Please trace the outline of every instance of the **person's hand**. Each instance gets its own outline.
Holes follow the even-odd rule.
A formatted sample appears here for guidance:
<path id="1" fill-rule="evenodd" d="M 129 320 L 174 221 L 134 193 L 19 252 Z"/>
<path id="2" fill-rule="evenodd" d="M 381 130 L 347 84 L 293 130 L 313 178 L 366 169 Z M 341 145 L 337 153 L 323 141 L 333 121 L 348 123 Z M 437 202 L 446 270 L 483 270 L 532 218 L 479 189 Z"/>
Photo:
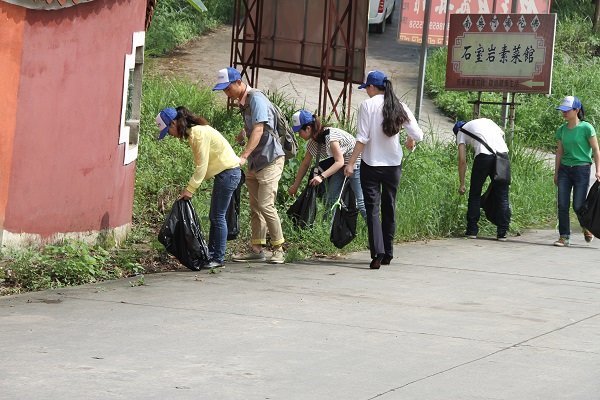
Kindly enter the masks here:
<path id="1" fill-rule="evenodd" d="M 415 149 L 417 143 L 412 137 L 408 136 L 405 142 L 405 146 L 408 150 L 412 150 L 411 151 Z"/>
<path id="2" fill-rule="evenodd" d="M 246 136 L 245 131 L 243 128 L 238 134 L 236 137 L 236 142 L 241 145 L 244 145 Z"/>
<path id="3" fill-rule="evenodd" d="M 465 185 L 463 183 L 461 186 L 460 184 L 458 191 L 460 195 L 464 195 L 466 191 Z"/>
<path id="4" fill-rule="evenodd" d="M 189 200 L 194 195 L 186 189 L 184 189 L 181 193 L 179 199 Z"/>
<path id="5" fill-rule="evenodd" d="M 244 166 L 246 164 L 247 160 L 245 157 L 241 156 L 239 157 L 240 159 L 240 164 L 239 162 L 240 167 Z"/>
<path id="6" fill-rule="evenodd" d="M 311 179 L 310 184 L 312 186 L 317 186 L 321 183 L 323 182 L 323 177 L 320 175 L 316 175 L 315 177 Z"/>
<path id="7" fill-rule="evenodd" d="M 595 176 L 597 181 L 600 181 L 600 172 L 596 172 Z"/>
<path id="8" fill-rule="evenodd" d="M 288 194 L 293 196 L 296 195 L 296 194 L 298 190 L 298 185 L 293 184 L 289 187 L 288 192 Z"/>
<path id="9" fill-rule="evenodd" d="M 344 168 L 344 176 L 349 177 L 353 175 L 354 171 L 354 166 L 352 165 L 346 165 Z"/>

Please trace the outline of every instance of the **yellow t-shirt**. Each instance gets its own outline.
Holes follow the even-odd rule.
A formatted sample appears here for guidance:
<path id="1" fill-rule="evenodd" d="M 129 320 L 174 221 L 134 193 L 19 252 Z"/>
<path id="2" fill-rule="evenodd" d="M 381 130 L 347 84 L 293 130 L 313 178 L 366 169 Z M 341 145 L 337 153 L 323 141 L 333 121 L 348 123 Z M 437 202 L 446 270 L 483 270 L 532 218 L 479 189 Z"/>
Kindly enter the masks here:
<path id="1" fill-rule="evenodd" d="M 196 125 L 189 130 L 190 134 L 188 141 L 190 145 L 194 156 L 195 164 L 194 174 L 189 181 L 186 189 L 193 194 L 203 181 L 209 179 L 225 170 L 238 167 L 240 162 L 239 158 L 235 153 L 228 141 L 215 129 L 207 125 Z"/>

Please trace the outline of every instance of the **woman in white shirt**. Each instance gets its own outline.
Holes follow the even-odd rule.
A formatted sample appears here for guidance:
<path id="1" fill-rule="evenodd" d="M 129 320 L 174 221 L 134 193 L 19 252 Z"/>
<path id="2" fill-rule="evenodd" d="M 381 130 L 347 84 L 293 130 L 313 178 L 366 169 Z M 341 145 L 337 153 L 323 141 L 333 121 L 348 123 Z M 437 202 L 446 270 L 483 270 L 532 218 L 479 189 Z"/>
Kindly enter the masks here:
<path id="1" fill-rule="evenodd" d="M 396 227 L 395 217 L 396 195 L 401 175 L 403 153 L 399 135 L 401 128 L 406 129 L 408 135 L 404 146 L 411 151 L 423 137 L 423 133 L 410 109 L 405 104 L 400 102 L 394 92 L 391 81 L 380 71 L 370 71 L 365 82 L 358 89 L 366 88 L 369 99 L 363 101 L 359 107 L 357 141 L 352 155 L 344 170 L 345 176 L 351 176 L 353 172 L 352 165 L 361 156 L 361 183 L 367 215 L 368 236 L 372 260 L 370 264 L 370 269 L 379 269 L 381 265 L 389 265 L 393 257 L 393 246 Z"/>

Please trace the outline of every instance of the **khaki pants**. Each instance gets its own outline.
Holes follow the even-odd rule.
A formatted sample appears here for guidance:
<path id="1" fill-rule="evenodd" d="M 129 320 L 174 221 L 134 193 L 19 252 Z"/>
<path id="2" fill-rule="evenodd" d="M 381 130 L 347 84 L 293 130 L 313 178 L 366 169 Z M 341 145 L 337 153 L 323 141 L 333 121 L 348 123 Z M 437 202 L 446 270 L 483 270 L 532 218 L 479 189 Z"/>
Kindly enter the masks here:
<path id="1" fill-rule="evenodd" d="M 282 155 L 276 159 L 266 167 L 259 171 L 248 170 L 246 174 L 246 183 L 249 195 L 249 202 L 251 213 L 251 243 L 254 245 L 265 245 L 267 229 L 270 234 L 272 246 L 278 246 L 282 244 L 284 240 L 280 219 L 275 204 L 279 181 L 282 175 L 285 159 Z"/>

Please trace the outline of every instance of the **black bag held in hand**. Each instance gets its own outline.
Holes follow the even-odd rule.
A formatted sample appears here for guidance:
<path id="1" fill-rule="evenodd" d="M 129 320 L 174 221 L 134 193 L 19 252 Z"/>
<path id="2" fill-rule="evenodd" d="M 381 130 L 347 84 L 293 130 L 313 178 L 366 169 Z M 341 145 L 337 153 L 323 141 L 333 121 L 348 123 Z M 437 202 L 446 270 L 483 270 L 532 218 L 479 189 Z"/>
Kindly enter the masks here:
<path id="1" fill-rule="evenodd" d="M 511 174 L 510 163 L 508 153 L 500 153 L 493 150 L 491 148 L 484 140 L 463 128 L 459 129 L 466 134 L 479 142 L 486 147 L 487 150 L 495 156 L 495 167 L 493 177 L 493 181 L 500 183 L 505 183 L 510 185 L 511 181 Z"/>
<path id="2" fill-rule="evenodd" d="M 316 217 L 317 203 L 317 194 L 316 187 L 307 184 L 307 185 L 303 191 L 293 204 L 291 205 L 287 211 L 288 216 L 296 227 L 305 228 L 312 226 Z"/>
<path id="3" fill-rule="evenodd" d="M 330 234 L 330 240 L 336 247 L 340 249 L 347 245 L 356 237 L 356 232 L 357 218 L 359 211 L 357 207 L 355 195 L 350 185 L 346 185 L 347 181 L 347 178 L 345 178 L 340 195 L 337 202 L 333 206 L 335 209 Z"/>
<path id="4" fill-rule="evenodd" d="M 209 252 L 208 247 L 201 233 L 199 221 L 190 200 L 179 199 L 175 202 L 171 211 L 160 231 L 158 237 L 159 242 L 163 244 L 168 252 L 177 258 L 183 265 L 192 270 L 197 271 L 209 263 Z"/>
<path id="5" fill-rule="evenodd" d="M 243 171 L 241 171 L 241 177 L 240 182 L 238 186 L 233 193 L 228 208 L 226 212 L 226 220 L 228 232 L 227 235 L 227 240 L 235 240 L 240 232 L 240 215 L 241 193 L 241 188 L 245 181 L 245 175 Z"/>
<path id="6" fill-rule="evenodd" d="M 600 182 L 596 180 L 590 189 L 583 205 L 577 213 L 582 226 L 590 231 L 595 237 L 600 238 Z"/>
<path id="7" fill-rule="evenodd" d="M 487 220 L 498 227 L 498 219 L 500 216 L 502 211 L 499 209 L 494 192 L 494 182 L 492 181 L 488 186 L 486 191 L 481 197 L 480 206 L 484 211 L 485 216 Z M 511 215 L 511 211 L 509 207 L 509 218 Z"/>

